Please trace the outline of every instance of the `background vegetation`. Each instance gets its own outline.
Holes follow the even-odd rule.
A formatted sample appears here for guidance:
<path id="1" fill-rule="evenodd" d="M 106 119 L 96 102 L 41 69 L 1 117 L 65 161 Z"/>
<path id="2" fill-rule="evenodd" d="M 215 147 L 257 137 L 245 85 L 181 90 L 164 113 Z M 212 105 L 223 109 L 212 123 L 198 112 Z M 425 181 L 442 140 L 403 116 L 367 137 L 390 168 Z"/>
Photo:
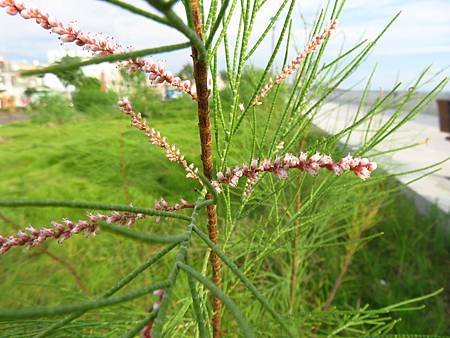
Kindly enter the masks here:
<path id="1" fill-rule="evenodd" d="M 38 110 L 32 109 L 33 116 L 45 118 L 1 126 L 0 162 L 2 166 L 0 189 L 2 197 L 39 199 L 51 197 L 55 199 L 100 200 L 106 203 L 131 203 L 151 207 L 160 196 L 165 196 L 168 201 L 175 202 L 181 197 L 192 199 L 196 196 L 192 186 L 184 178 L 183 170 L 166 160 L 163 154 L 145 141 L 145 137 L 131 128 L 127 119 L 107 106 L 103 107 L 103 114 L 92 116 L 74 109 L 67 100 L 54 100 L 44 96 L 42 110 L 50 114 L 37 115 Z M 423 295 L 446 286 L 450 277 L 448 266 L 450 262 L 448 234 L 441 232 L 438 214 L 418 215 L 412 202 L 398 192 L 388 196 L 384 191 L 396 188 L 397 183 L 382 181 L 361 186 L 343 199 L 337 201 L 333 192 L 327 199 L 329 204 L 315 207 L 320 217 L 308 221 L 311 227 L 323 227 L 324 237 L 318 235 L 317 242 L 298 241 L 299 250 L 313 251 L 301 265 L 304 269 L 298 282 L 305 317 L 295 319 L 301 325 L 310 325 L 314 307 L 324 301 L 341 270 L 343 259 L 352 243 L 336 234 L 337 227 L 360 226 L 360 221 L 368 222 L 364 237 L 336 294 L 333 305 L 341 309 L 368 306 L 375 309 Z M 26 251 L 16 250 L 1 258 L 2 292 L 0 298 L 1 308 L 78 301 L 94 295 L 111 286 L 107 282 L 125 274 L 156 250 L 108 233 L 100 233 L 96 238 L 72 238 L 61 246 L 51 241 L 43 248 Z M 292 244 L 289 238 L 269 244 L 255 238 L 268 232 L 260 228 L 263 205 L 241 216 L 246 220 L 238 231 L 242 234 L 227 244 L 226 251 L 242 259 L 246 272 L 257 280 L 267 296 L 282 307 L 289 303 L 290 250 Z M 198 163 L 195 107 L 191 100 L 184 98 L 163 102 L 154 94 L 149 93 L 150 99 L 140 104 L 148 108 L 150 122 L 170 139 L 177 139 L 184 153 Z M 425 301 L 426 307 L 394 314 L 399 321 L 392 332 L 443 335 L 448 333 L 448 292 L 443 292 Z M 113 337 L 134 322 L 123 319 L 125 312 L 136 318 L 145 313 L 154 301 L 152 296 L 129 304 L 88 315 L 70 325 L 61 335 L 88 335 L 101 327 Z M 1 208 L 0 221 L 2 233 L 14 232 L 16 228 L 30 223 L 39 226 L 64 218 L 76 219 L 85 217 L 84 212 L 64 209 L 15 209 Z M 230 289 L 251 320 L 258 321 L 258 314 L 249 296 L 230 281 Z M 173 221 L 163 221 L 157 225 L 149 219 L 138 226 L 140 230 L 154 229 L 164 233 L 180 226 Z M 155 279 L 169 270 L 169 264 L 146 273 L 130 286 Z M 36 322 L 30 321 L 19 328 L 6 323 L 0 324 L 3 330 L 15 330 L 17 334 L 29 325 L 24 336 L 36 331 Z M 296 182 L 301 178 L 295 177 L 291 179 L 292 186 L 281 198 L 289 200 L 297 196 Z M 174 321 L 172 329 L 184 333 L 194 323 Z M 331 178 L 329 174 L 324 173 L 304 183 L 302 190 L 307 191 L 306 185 Z M 174 306 L 181 311 L 188 311 L 188 299 L 181 298 Z M 305 141 L 314 145 L 321 136 L 316 131 Z M 344 188 L 354 177 L 347 177 L 342 184 Z M 281 253 L 272 259 L 268 253 L 273 251 Z M 249 254 L 254 256 L 250 264 L 246 258 Z M 204 261 L 201 249 L 197 260 Z M 374 216 L 367 214 L 376 209 Z M 243 134 L 241 143 L 247 142 Z M 163 104 L 164 114 L 160 113 Z"/>

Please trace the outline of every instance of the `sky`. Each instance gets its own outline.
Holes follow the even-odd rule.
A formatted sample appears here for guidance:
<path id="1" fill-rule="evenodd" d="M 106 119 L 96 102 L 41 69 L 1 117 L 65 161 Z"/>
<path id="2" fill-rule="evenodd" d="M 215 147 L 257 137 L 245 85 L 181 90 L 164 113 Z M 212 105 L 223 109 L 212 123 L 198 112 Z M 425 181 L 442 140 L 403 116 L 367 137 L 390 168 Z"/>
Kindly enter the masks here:
<path id="1" fill-rule="evenodd" d="M 329 43 L 330 56 L 343 48 L 347 48 L 364 38 L 373 38 L 396 13 L 401 11 L 401 15 L 377 46 L 372 54 L 346 85 L 349 86 L 366 78 L 376 62 L 377 71 L 373 81 L 373 87 L 389 90 L 397 80 L 408 85 L 427 65 L 433 65 L 433 73 L 445 69 L 439 77 L 450 76 L 450 0 L 347 0 L 338 28 Z M 136 49 L 152 47 L 186 41 L 181 34 L 167 27 L 121 10 L 102 1 L 94 0 L 24 0 L 26 5 L 44 10 L 65 23 L 73 21 L 85 32 L 100 32 L 107 36 L 112 36 L 123 45 Z M 46 62 L 50 51 L 78 48 L 69 44 L 62 46 L 56 38 L 30 20 L 24 20 L 18 16 L 14 17 L 0 12 L 0 55 L 7 59 Z M 311 26 L 318 10 L 324 3 L 320 0 L 298 0 L 294 15 L 292 36 L 294 41 L 290 56 L 294 56 L 295 47 L 304 46 L 305 40 L 304 22 L 299 13 L 303 13 L 307 26 Z M 255 30 L 250 40 L 250 45 L 255 42 L 258 36 L 265 28 L 282 0 L 267 0 L 255 23 Z M 164 60 L 167 68 L 175 72 L 190 60 L 190 50 L 186 49 L 168 54 L 161 54 L 154 58 Z M 264 66 L 268 59 L 272 48 L 272 39 L 270 33 L 250 61 L 257 66 Z M 148 4 L 142 0 L 127 0 L 133 4 L 149 10 Z M 232 30 L 236 31 L 238 11 L 232 25 Z M 275 26 L 275 34 L 279 33 L 282 24 Z M 175 11 L 182 13 L 182 9 L 178 6 Z M 219 66 L 224 67 L 223 60 Z"/>

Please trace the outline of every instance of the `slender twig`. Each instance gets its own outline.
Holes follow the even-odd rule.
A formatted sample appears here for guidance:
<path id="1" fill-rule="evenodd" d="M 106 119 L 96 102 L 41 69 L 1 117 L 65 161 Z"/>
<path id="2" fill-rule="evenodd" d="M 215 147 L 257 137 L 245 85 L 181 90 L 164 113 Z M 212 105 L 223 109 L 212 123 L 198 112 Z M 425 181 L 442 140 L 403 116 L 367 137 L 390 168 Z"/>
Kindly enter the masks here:
<path id="1" fill-rule="evenodd" d="M 164 294 L 159 308 L 157 316 L 153 324 L 152 331 L 152 338 L 161 338 L 163 333 L 162 332 L 166 315 L 168 310 L 169 304 L 171 298 L 172 290 L 177 280 L 179 274 L 179 270 L 178 263 L 182 263 L 186 261 L 191 238 L 192 234 L 192 230 L 197 219 L 199 211 L 199 209 L 206 205 L 201 202 L 203 198 L 202 197 L 197 201 L 191 216 L 191 223 L 188 224 L 185 233 L 186 239 L 181 243 L 170 272 L 168 278 L 168 285 L 164 290 Z"/>
<path id="2" fill-rule="evenodd" d="M 193 230 L 211 249 L 230 269 L 241 281 L 245 286 L 255 297 L 263 306 L 286 331 L 290 337 L 297 337 L 291 330 L 280 315 L 269 303 L 266 298 L 261 295 L 253 284 L 236 265 L 236 264 L 229 259 L 218 246 L 209 239 L 207 235 L 202 232 L 197 226 L 194 226 Z"/>
<path id="3" fill-rule="evenodd" d="M 123 227 L 116 226 L 112 224 L 109 224 L 105 222 L 101 222 L 101 229 L 105 230 L 124 237 L 147 243 L 154 244 L 156 243 L 159 244 L 178 243 L 186 239 L 187 239 L 185 234 L 173 235 L 162 235 L 143 233 L 139 232 Z"/>
<path id="4" fill-rule="evenodd" d="M 73 265 L 68 261 L 50 252 L 47 248 L 43 247 L 39 247 L 38 250 L 49 257 L 49 258 L 65 267 L 73 277 L 80 290 L 87 293 L 87 289 L 82 278 L 80 276 Z M 16 230 L 20 230 L 20 226 L 9 218 L 4 215 L 0 213 L 0 219 L 2 219 L 6 222 L 12 225 Z"/>
<path id="5" fill-rule="evenodd" d="M 213 41 L 214 37 L 215 34 L 218 29 L 228 7 L 230 0 L 224 0 L 220 9 L 219 13 L 213 26 L 210 33 L 206 43 L 206 49 L 209 49 Z"/>
<path id="6" fill-rule="evenodd" d="M 169 21 L 165 18 L 159 16 L 150 12 L 144 10 L 140 8 L 119 0 L 100 0 L 122 8 L 128 11 L 133 13 L 147 18 L 160 23 L 170 26 L 170 25 Z"/>
<path id="7" fill-rule="evenodd" d="M 27 76 L 38 75 L 46 73 L 55 73 L 63 71 L 77 69 L 84 66 L 103 63 L 106 62 L 115 62 L 125 60 L 133 59 L 144 56 L 149 55 L 153 55 L 182 49 L 190 47 L 190 42 L 181 43 L 175 44 L 152 48 L 150 48 L 134 51 L 103 56 L 97 56 L 83 61 L 77 62 L 72 62 L 64 64 L 53 65 L 48 67 L 21 71 L 21 76 Z"/>
<path id="8" fill-rule="evenodd" d="M 139 213 L 152 216 L 166 217 L 180 219 L 190 221 L 190 217 L 188 216 L 178 214 L 171 212 L 160 211 L 152 209 L 122 205 L 104 204 L 92 202 L 79 201 L 47 200 L 16 200 L 12 199 L 10 200 L 0 200 L 0 206 L 13 207 L 62 207 L 80 209 L 85 209 L 106 210 Z"/>
<path id="9" fill-rule="evenodd" d="M 0 309 L 0 320 L 10 321 L 11 320 L 28 319 L 52 316 L 57 316 L 81 311 L 85 311 L 93 309 L 100 308 L 129 301 L 141 297 L 159 289 L 164 288 L 168 285 L 168 281 L 163 281 L 128 293 L 121 296 L 106 298 L 101 298 L 77 304 L 68 304 L 51 307 L 39 307 L 27 308 L 16 310 L 12 310 Z"/>
<path id="10" fill-rule="evenodd" d="M 135 269 L 119 281 L 116 285 L 112 287 L 102 294 L 101 298 L 108 298 L 127 285 L 144 271 L 156 262 L 158 261 L 179 244 L 177 242 L 166 247 L 150 257 L 141 265 Z M 49 336 L 50 334 L 84 314 L 88 310 L 84 310 L 77 312 L 73 313 L 57 322 L 52 325 L 44 331 L 35 338 L 40 338 Z"/>
<path id="11" fill-rule="evenodd" d="M 367 214 L 365 218 L 366 222 L 362 223 L 355 235 L 351 239 L 351 243 L 347 250 L 346 254 L 344 257 L 342 265 L 340 272 L 335 281 L 332 289 L 329 294 L 325 303 L 322 307 L 323 311 L 328 311 L 332 304 L 339 288 L 342 283 L 345 276 L 348 271 L 354 255 L 358 248 L 360 239 L 363 237 L 365 230 L 373 224 L 374 220 L 374 216 L 378 213 L 380 206 L 377 206 Z"/>
<path id="12" fill-rule="evenodd" d="M 180 262 L 178 266 L 189 275 L 196 279 L 206 287 L 218 298 L 226 304 L 228 308 L 233 314 L 241 329 L 243 331 L 244 337 L 251 338 L 256 337 L 253 332 L 252 328 L 237 305 L 220 289 L 212 282 L 191 267 L 185 264 Z"/>
<path id="13" fill-rule="evenodd" d="M 199 338 L 207 338 L 207 330 L 205 326 L 205 321 L 203 317 L 199 295 L 194 278 L 190 275 L 188 273 L 188 281 L 192 299 L 195 318 L 197 323 L 198 328 Z"/>
<path id="14" fill-rule="evenodd" d="M 296 218 L 295 224 L 295 228 L 293 238 L 291 242 L 291 269 L 290 284 L 289 307 L 290 312 L 292 312 L 295 304 L 296 298 L 297 277 L 298 269 L 298 239 L 300 232 L 300 219 Z M 300 188 L 296 197 L 296 210 L 300 210 L 301 206 L 301 191 Z"/>

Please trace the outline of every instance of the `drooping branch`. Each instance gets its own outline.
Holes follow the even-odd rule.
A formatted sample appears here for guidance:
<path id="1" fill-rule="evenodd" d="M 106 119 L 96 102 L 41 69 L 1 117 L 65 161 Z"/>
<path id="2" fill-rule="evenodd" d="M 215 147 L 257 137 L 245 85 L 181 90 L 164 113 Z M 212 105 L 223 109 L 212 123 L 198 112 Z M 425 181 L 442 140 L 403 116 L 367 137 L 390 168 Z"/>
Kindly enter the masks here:
<path id="1" fill-rule="evenodd" d="M 127 115 L 131 117 L 132 126 L 139 130 L 144 132 L 148 138 L 150 143 L 163 149 L 167 158 L 171 161 L 180 164 L 186 172 L 186 177 L 199 181 L 199 183 L 203 184 L 198 175 L 198 170 L 193 163 L 189 164 L 176 146 L 169 144 L 165 137 L 161 136 L 160 132 L 148 126 L 146 121 L 141 114 L 135 112 L 128 98 L 122 98 L 118 103 L 119 108 Z"/>
<path id="2" fill-rule="evenodd" d="M 60 315 L 100 308 L 122 303 L 147 295 L 159 289 L 164 288 L 169 284 L 166 280 L 162 282 L 147 286 L 137 290 L 119 296 L 108 298 L 100 298 L 82 303 L 62 305 L 51 307 L 41 307 L 27 308 L 16 310 L 10 310 L 0 309 L 0 320 L 11 321 L 9 320 L 29 319 L 53 316 L 60 316 Z"/>
<path id="3" fill-rule="evenodd" d="M 73 235 L 82 233 L 86 235 L 91 234 L 95 236 L 96 231 L 99 226 L 99 222 L 105 222 L 110 224 L 115 223 L 128 226 L 133 224 L 138 220 L 144 218 L 145 214 L 124 212 L 126 213 L 113 212 L 111 215 L 95 214 L 88 213 L 88 220 L 81 220 L 74 222 L 68 219 L 64 219 L 61 223 L 56 222 L 52 222 L 52 228 L 46 228 L 44 227 L 37 229 L 31 225 L 23 230 L 19 230 L 16 235 L 11 235 L 7 237 L 0 236 L 0 255 L 5 253 L 11 249 L 11 248 L 23 246 L 31 248 L 40 245 L 48 239 L 57 239 L 60 244 L 67 239 L 73 236 Z"/>
<path id="4" fill-rule="evenodd" d="M 143 272 L 155 263 L 159 261 L 163 257 L 178 245 L 178 243 L 174 243 L 164 248 L 155 254 L 149 257 L 143 264 L 139 266 L 117 282 L 116 284 L 101 295 L 100 298 L 108 298 L 110 297 L 127 285 Z M 84 314 L 88 309 L 85 309 L 71 314 L 53 324 L 48 328 L 44 331 L 39 334 L 36 338 L 40 338 L 47 337 L 56 330 L 62 327 L 77 318 Z"/>
<path id="5" fill-rule="evenodd" d="M 50 200 L 29 200 L 27 199 L 23 200 L 10 199 L 6 200 L 0 200 L 0 206 L 11 207 L 52 207 L 50 208 L 59 207 L 81 209 L 89 209 L 102 210 L 117 211 L 135 213 L 140 213 L 146 215 L 152 216 L 174 218 L 189 221 L 191 220 L 189 216 L 178 214 L 173 212 L 169 212 L 146 208 L 139 207 L 135 207 L 131 205 L 109 204 L 96 203 L 92 202 L 78 201 Z"/>
<path id="6" fill-rule="evenodd" d="M 43 28 L 50 31 L 55 34 L 59 35 L 59 39 L 64 43 L 72 43 L 72 42 L 98 56 L 108 56 L 116 54 L 120 54 L 125 51 L 120 44 L 114 42 L 112 38 L 105 38 L 100 35 L 93 35 L 84 33 L 77 27 L 73 24 L 66 25 L 42 11 L 38 9 L 28 8 L 21 2 L 16 0 L 0 0 L 0 7 L 6 7 L 6 12 L 11 15 L 19 14 L 26 20 L 32 19 Z M 188 94 L 195 100 L 195 94 L 191 92 L 191 84 L 189 80 L 184 81 L 177 77 L 173 76 L 170 72 L 166 71 L 162 63 L 155 63 L 154 61 L 132 58 L 122 64 L 132 71 L 140 70 L 149 74 L 150 80 L 156 83 L 167 83 Z"/>

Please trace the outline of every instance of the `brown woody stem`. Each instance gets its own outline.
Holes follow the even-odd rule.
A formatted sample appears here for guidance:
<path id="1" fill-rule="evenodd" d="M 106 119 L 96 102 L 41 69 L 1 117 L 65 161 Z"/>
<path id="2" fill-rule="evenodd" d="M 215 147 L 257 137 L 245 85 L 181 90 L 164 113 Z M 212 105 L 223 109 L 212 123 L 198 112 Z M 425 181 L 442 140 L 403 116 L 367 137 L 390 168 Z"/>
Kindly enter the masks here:
<path id="1" fill-rule="evenodd" d="M 209 96 L 209 92 L 207 83 L 208 69 L 207 61 L 201 57 L 199 51 L 193 46 L 192 52 L 194 71 L 194 75 L 196 87 L 198 108 L 199 130 L 201 145 L 201 157 L 204 175 L 210 180 L 212 177 L 213 164 L 212 151 L 212 136 L 208 100 Z M 208 224 L 208 234 L 211 241 L 216 244 L 218 240 L 217 211 L 215 204 L 207 206 Z M 213 297 L 213 337 L 217 338 L 221 337 L 221 313 L 222 303 L 217 297 Z M 221 288 L 221 262 L 215 251 L 210 251 L 210 263 L 212 267 L 213 282 L 217 287 Z M 192 17 L 196 33 L 202 41 L 204 40 L 198 0 L 191 0 Z M 209 199 L 213 198 L 209 192 L 205 198 Z"/>

